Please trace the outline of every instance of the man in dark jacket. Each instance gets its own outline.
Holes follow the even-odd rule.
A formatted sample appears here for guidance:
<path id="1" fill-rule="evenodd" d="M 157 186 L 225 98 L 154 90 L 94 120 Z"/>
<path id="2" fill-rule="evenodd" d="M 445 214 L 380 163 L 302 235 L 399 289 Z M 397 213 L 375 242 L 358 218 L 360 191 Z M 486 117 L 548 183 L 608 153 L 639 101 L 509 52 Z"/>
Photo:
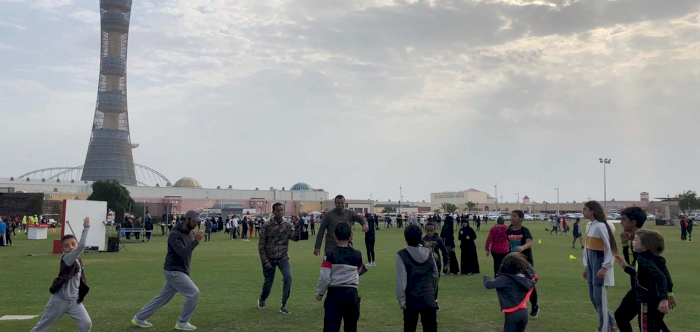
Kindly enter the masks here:
<path id="1" fill-rule="evenodd" d="M 131 323 L 136 326 L 143 327 L 149 327 L 153 325 L 145 320 L 157 312 L 161 307 L 169 302 L 175 294 L 180 293 L 186 298 L 182 312 L 176 323 L 176 330 L 193 330 L 197 328 L 188 322 L 195 311 L 198 300 L 199 290 L 189 277 L 192 253 L 202 239 L 204 234 L 201 230 L 193 234 L 192 232 L 201 220 L 196 210 L 189 210 L 185 216 L 185 220 L 172 229 L 168 239 L 167 250 L 163 271 L 166 281 L 159 295 L 149 302 L 133 317 Z"/>
<path id="2" fill-rule="evenodd" d="M 322 252 L 320 250 L 324 235 L 325 237 L 325 244 L 324 253 L 332 249 L 336 246 L 333 236 L 337 223 L 342 222 L 346 222 L 352 226 L 355 221 L 361 223 L 363 232 L 367 232 L 369 229 L 367 222 L 364 217 L 352 211 L 345 208 L 345 197 L 342 195 L 337 195 L 334 200 L 336 208 L 328 212 L 323 215 L 323 220 L 317 233 L 314 251 L 314 255 L 317 256 Z"/>

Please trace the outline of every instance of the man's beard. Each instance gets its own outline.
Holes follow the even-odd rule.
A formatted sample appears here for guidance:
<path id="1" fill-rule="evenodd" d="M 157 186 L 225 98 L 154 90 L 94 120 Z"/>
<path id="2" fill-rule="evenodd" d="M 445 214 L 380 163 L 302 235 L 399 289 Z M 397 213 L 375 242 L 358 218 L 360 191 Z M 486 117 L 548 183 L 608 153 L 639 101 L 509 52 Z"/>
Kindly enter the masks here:
<path id="1" fill-rule="evenodd" d="M 186 227 L 188 231 L 192 231 L 196 226 L 192 226 L 189 222 L 188 224 L 187 222 Z"/>

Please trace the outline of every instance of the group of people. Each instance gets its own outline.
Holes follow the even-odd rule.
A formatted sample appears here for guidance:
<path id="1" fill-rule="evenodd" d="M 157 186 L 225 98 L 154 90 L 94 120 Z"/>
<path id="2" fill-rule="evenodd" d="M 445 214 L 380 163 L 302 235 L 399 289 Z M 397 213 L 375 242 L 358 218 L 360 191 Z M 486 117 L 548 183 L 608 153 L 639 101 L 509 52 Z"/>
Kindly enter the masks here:
<path id="1" fill-rule="evenodd" d="M 621 224 L 624 230 L 620 237 L 624 259 L 619 254 L 612 225 L 607 222 L 602 206 L 596 200 L 584 203 L 583 214 L 588 221 L 583 277 L 587 280 L 591 302 L 599 316 L 599 332 L 609 332 L 616 326 L 623 332 L 632 331 L 630 321 L 638 315 L 641 332 L 669 331 L 663 321 L 664 315 L 676 306 L 672 291 L 673 284 L 664 259 L 660 256 L 664 249 L 663 237 L 658 232 L 642 229 L 647 214 L 637 206 L 623 210 Z M 320 302 L 325 297 L 324 331 L 339 331 L 343 323 L 345 331 L 356 331 L 360 312 L 359 280 L 362 274 L 374 264 L 374 240 L 377 218 L 365 218 L 345 208 L 345 198 L 339 194 L 335 199 L 335 208 L 324 215 L 317 234 L 313 254 L 319 256 L 325 238 L 325 246 L 315 298 Z M 406 247 L 396 253 L 396 297 L 404 318 L 404 331 L 415 331 L 419 317 L 425 331 L 437 331 L 438 293 L 441 272 L 452 273 L 460 267 L 455 266 L 453 222 L 447 221 L 438 237 L 436 233 L 437 225 L 429 221 L 424 230 L 416 223 L 409 223 L 403 231 Z M 485 244 L 486 256 L 494 259 L 494 279 L 484 275 L 484 286 L 488 289 L 496 289 L 504 318 L 504 331 L 525 331 L 529 317 L 537 317 L 539 312 L 536 285 L 538 281 L 532 253 L 533 236 L 522 224 L 525 214 L 518 209 L 511 213 L 510 225 L 506 226 L 502 217 L 489 231 Z M 163 271 L 165 282 L 161 292 L 132 317 L 131 324 L 141 327 L 152 327 L 147 320 L 178 293 L 185 297 L 184 307 L 174 326 L 179 330 L 195 330 L 190 320 L 197 306 L 199 290 L 189 277 L 192 253 L 204 238 L 205 231 L 194 231 L 202 221 L 197 211 L 191 209 L 169 235 Z M 79 242 L 72 234 L 62 237 L 63 256 L 60 263 L 59 275 L 50 288 L 52 295 L 41 319 L 33 331 L 47 331 L 64 314 L 71 316 L 79 326 L 79 331 L 90 331 L 91 320 L 82 303 L 88 291 L 83 265 L 80 258 L 90 226 L 89 218 L 85 218 L 83 232 Z M 291 293 L 292 278 L 288 241 L 299 241 L 303 224 L 298 216 L 290 222 L 283 219 L 284 205 L 276 202 L 273 206 L 273 217 L 261 226 L 258 250 L 264 279 L 257 307 L 265 310 L 278 268 L 283 276 L 283 292 L 279 313 L 290 314 L 286 305 Z M 462 223 L 457 238 L 462 241 L 462 271 L 471 274 L 479 274 L 478 259 L 476 265 L 469 261 L 476 256 L 476 233 L 467 220 L 459 219 Z M 631 288 L 614 314 L 608 311 L 607 288 L 614 285 L 614 260 L 630 275 Z M 354 248 L 352 226 L 361 223 L 368 252 L 368 265 L 364 264 L 361 252 Z M 527 301 L 532 302 L 532 311 L 528 314 Z M 630 246 L 633 253 L 630 261 Z"/>
<path id="2" fill-rule="evenodd" d="M 20 235 L 23 231 L 27 235 L 29 225 L 40 224 L 48 224 L 50 221 L 43 216 L 39 217 L 37 215 L 31 216 L 23 216 L 21 219 L 19 216 L 11 217 L 5 217 L 7 218 L 0 217 L 0 246 L 13 246 L 12 236 L 16 236 L 16 233 L 19 229 Z"/>

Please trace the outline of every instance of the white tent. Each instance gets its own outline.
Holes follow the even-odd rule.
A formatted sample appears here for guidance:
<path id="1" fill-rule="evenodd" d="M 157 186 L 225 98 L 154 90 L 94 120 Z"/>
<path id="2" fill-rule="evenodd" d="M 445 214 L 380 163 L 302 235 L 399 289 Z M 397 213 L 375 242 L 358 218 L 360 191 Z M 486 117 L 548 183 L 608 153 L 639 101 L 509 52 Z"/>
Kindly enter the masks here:
<path id="1" fill-rule="evenodd" d="M 313 211 L 309 214 L 314 215 L 321 215 L 323 214 L 317 211 Z"/>

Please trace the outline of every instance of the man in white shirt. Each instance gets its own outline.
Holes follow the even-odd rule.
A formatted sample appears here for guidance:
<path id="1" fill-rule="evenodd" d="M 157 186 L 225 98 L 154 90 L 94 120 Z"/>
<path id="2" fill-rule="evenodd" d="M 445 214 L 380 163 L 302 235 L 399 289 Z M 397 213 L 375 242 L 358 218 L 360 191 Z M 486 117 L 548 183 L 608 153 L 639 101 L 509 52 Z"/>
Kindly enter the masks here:
<path id="1" fill-rule="evenodd" d="M 230 232 L 231 234 L 231 240 L 235 240 L 237 238 L 238 230 L 238 217 L 236 216 L 232 218 L 231 222 L 232 224 L 232 228 Z"/>

